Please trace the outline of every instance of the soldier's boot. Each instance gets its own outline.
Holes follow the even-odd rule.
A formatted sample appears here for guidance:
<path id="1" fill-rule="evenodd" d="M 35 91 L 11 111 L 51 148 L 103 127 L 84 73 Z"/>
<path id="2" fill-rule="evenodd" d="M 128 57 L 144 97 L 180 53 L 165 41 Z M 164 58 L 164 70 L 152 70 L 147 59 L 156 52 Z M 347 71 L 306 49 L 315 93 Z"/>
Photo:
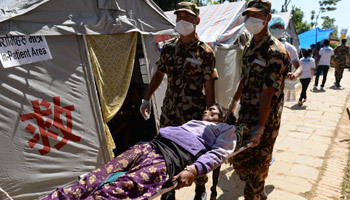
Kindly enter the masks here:
<path id="1" fill-rule="evenodd" d="M 261 198 L 259 199 L 263 200 L 267 200 L 267 193 L 265 191 L 261 194 Z"/>
<path id="2" fill-rule="evenodd" d="M 340 86 L 340 82 L 339 78 L 336 78 L 335 85 L 338 89 Z"/>
<path id="3" fill-rule="evenodd" d="M 217 191 L 216 189 L 218 182 L 220 171 L 221 166 L 217 167 L 214 171 L 213 169 L 212 177 L 213 185 L 212 183 L 211 191 L 210 200 L 216 200 L 217 195 Z"/>
<path id="4" fill-rule="evenodd" d="M 172 190 L 166 193 L 161 196 L 161 200 L 175 200 L 176 199 L 175 196 L 175 190 Z"/>
<path id="5" fill-rule="evenodd" d="M 207 198 L 206 189 L 204 184 L 202 185 L 200 185 L 196 184 L 195 191 L 195 195 L 194 200 L 206 200 Z"/>

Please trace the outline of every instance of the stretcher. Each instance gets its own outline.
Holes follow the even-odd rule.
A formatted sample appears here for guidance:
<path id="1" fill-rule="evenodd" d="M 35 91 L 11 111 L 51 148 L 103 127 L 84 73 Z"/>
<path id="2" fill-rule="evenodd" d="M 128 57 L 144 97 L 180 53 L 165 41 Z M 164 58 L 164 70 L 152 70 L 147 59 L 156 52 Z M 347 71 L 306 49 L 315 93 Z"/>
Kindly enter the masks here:
<path id="1" fill-rule="evenodd" d="M 149 198 L 149 200 L 151 200 L 155 199 L 168 192 L 176 188 L 178 184 L 178 182 L 176 181 L 174 182 L 173 183 L 171 187 L 163 188 L 156 194 Z M 250 143 L 246 144 L 247 145 L 241 147 L 229 156 L 229 158 L 234 156 L 247 149 L 248 148 L 250 148 L 253 144 L 254 143 Z"/>

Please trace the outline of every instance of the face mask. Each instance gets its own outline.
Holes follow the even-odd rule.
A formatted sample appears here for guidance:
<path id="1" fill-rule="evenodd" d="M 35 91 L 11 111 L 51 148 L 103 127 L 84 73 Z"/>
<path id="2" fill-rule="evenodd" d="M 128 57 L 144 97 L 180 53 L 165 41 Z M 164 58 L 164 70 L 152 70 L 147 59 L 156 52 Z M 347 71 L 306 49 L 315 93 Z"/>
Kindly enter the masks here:
<path id="1" fill-rule="evenodd" d="M 194 24 L 188 22 L 183 20 L 181 20 L 176 23 L 175 30 L 181 35 L 186 36 L 192 33 L 195 29 Z"/>
<path id="2" fill-rule="evenodd" d="M 245 27 L 250 33 L 255 35 L 261 32 L 264 27 L 264 22 L 266 21 L 257 18 L 251 17 L 250 17 L 246 20 L 245 25 Z"/>
<path id="3" fill-rule="evenodd" d="M 278 39 L 282 38 L 284 33 L 284 30 L 282 29 L 271 29 L 270 31 L 272 35 Z"/>

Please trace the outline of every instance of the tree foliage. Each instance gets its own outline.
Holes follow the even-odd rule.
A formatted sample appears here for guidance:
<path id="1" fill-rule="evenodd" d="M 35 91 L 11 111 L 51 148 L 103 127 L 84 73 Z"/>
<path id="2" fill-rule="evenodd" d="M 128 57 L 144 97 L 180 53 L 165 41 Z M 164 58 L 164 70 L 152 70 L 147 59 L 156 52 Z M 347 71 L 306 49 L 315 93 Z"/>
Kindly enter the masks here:
<path id="1" fill-rule="evenodd" d="M 284 4 L 282 6 L 281 12 L 287 12 L 288 11 L 288 7 L 291 1 L 292 0 L 285 0 Z"/>
<path id="2" fill-rule="evenodd" d="M 303 21 L 304 13 L 300 8 L 293 7 L 292 12 L 293 19 L 296 27 L 296 30 L 297 34 L 300 34 L 309 30 L 312 28 L 311 24 L 305 21 Z"/>
<path id="3" fill-rule="evenodd" d="M 312 12 L 311 10 L 311 25 L 316 27 L 318 26 L 318 22 L 319 14 L 337 10 L 336 9 L 336 4 L 342 0 L 321 0 L 319 1 L 320 7 L 320 9 L 317 15 L 314 15 L 317 13 L 313 10 Z M 335 24 L 336 19 L 335 18 L 331 18 L 328 16 L 323 16 L 321 17 L 323 20 L 322 25 L 322 29 L 329 29 L 331 28 L 335 30 L 332 34 L 331 36 L 334 38 L 338 38 L 338 28 Z"/>
<path id="4" fill-rule="evenodd" d="M 206 5 L 205 1 L 203 0 L 153 0 L 163 11 L 167 11 L 174 10 L 177 4 L 178 3 L 184 1 L 192 2 L 198 5 L 198 6 L 202 6 Z"/>

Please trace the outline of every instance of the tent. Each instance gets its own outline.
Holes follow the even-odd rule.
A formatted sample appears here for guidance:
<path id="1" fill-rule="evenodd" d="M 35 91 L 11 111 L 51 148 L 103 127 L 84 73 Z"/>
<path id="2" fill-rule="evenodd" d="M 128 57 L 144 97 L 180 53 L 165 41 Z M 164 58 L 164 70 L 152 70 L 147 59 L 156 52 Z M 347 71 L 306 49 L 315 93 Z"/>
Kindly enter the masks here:
<path id="1" fill-rule="evenodd" d="M 329 39 L 330 34 L 335 30 L 333 29 L 324 29 L 317 28 L 310 30 L 300 34 L 299 33 L 300 47 L 302 49 L 312 48 L 310 46 L 313 44 L 323 41 L 325 39 Z"/>
<path id="2" fill-rule="evenodd" d="M 289 42 L 295 46 L 298 50 L 299 44 L 300 46 L 298 35 L 296 31 L 295 23 L 293 17 L 292 13 L 288 12 L 283 12 L 279 13 L 276 13 L 272 14 L 273 16 L 276 15 L 280 16 L 284 20 L 286 29 L 285 29 L 288 36 L 288 38 Z"/>
<path id="3" fill-rule="evenodd" d="M 216 66 L 220 79 L 215 83 L 216 91 L 216 98 L 218 102 L 224 105 L 228 105 L 231 98 L 234 94 L 240 79 L 240 59 L 242 51 L 241 52 L 240 44 L 235 43 L 240 36 L 244 31 L 244 27 L 242 13 L 247 6 L 245 1 L 239 1 L 241 2 L 236 2 L 205 6 L 200 8 L 200 16 L 201 21 L 197 27 L 197 31 L 199 38 L 211 46 L 215 52 L 216 58 Z M 158 109 L 160 109 L 164 95 L 166 84 L 162 84 L 157 95 L 157 103 Z M 173 10 L 165 13 L 175 23 L 176 17 Z"/>
<path id="4" fill-rule="evenodd" d="M 119 109 L 125 98 L 134 68 L 137 43 L 140 43 L 147 77 L 153 71 L 152 66 L 158 56 L 155 35 L 172 34 L 174 25 L 151 0 L 117 0 L 113 1 L 103 0 L 2 0 L 0 4 L 0 61 L 0 158 L 0 199 L 38 199 L 56 188 L 76 181 L 78 176 L 94 169 L 110 160 L 112 156 L 110 152 L 112 144 L 106 123 Z"/>

